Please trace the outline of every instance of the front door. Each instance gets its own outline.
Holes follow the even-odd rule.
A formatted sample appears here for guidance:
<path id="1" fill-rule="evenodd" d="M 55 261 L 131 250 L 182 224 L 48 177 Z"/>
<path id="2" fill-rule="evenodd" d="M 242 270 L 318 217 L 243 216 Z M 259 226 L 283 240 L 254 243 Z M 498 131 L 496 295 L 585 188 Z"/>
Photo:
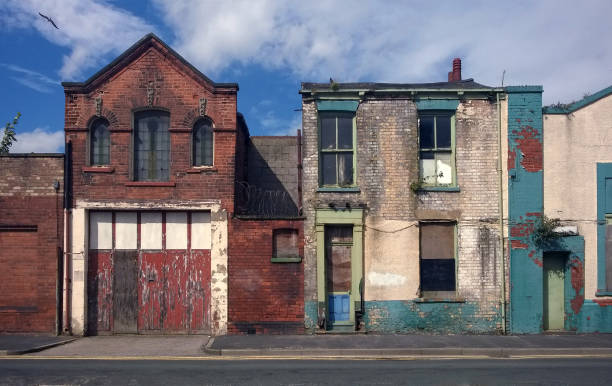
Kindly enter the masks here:
<path id="1" fill-rule="evenodd" d="M 543 308 L 544 330 L 564 330 L 564 295 L 565 265 L 566 255 L 562 253 L 545 253 L 543 267 L 543 282 L 544 286 L 543 291 L 543 297 L 544 303 Z"/>
<path id="2" fill-rule="evenodd" d="M 328 329 L 332 329 L 336 326 L 351 325 L 353 322 L 351 302 L 351 259 L 353 243 L 353 225 L 347 226 L 325 226 L 325 240 L 326 284 L 328 312 Z"/>

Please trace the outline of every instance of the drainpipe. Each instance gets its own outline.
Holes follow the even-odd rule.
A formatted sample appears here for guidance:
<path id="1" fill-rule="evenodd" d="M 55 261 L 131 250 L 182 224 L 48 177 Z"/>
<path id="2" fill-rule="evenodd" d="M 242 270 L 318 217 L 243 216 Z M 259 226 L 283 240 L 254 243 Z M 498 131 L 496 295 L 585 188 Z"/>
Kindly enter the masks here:
<path id="1" fill-rule="evenodd" d="M 502 135 L 501 112 L 499 92 L 496 95 L 497 99 L 498 135 L 498 150 L 499 154 L 498 161 L 499 191 L 499 198 L 498 202 L 499 206 L 499 227 L 500 239 L 501 261 L 502 288 L 501 301 L 502 325 L 502 334 L 506 335 L 507 331 L 506 330 L 507 317 L 506 312 L 506 280 L 505 257 L 504 239 L 503 208 L 503 180 L 502 157 Z"/>
<path id="2" fill-rule="evenodd" d="M 64 270 L 63 297 L 63 330 L 65 334 L 71 335 L 71 292 L 70 273 L 71 267 L 70 263 L 71 249 L 71 238 L 70 233 L 71 229 L 70 225 L 71 219 L 71 193 L 72 161 L 71 156 L 72 144 L 69 140 L 65 146 L 64 185 L 64 257 L 63 266 Z"/>
<path id="3" fill-rule="evenodd" d="M 297 155 L 298 161 L 297 159 L 298 177 L 298 198 L 297 196 L 298 204 L 298 215 L 301 216 L 303 212 L 302 207 L 303 203 L 302 200 L 302 171 L 303 167 L 302 162 L 302 141 L 301 130 L 297 128 Z"/>

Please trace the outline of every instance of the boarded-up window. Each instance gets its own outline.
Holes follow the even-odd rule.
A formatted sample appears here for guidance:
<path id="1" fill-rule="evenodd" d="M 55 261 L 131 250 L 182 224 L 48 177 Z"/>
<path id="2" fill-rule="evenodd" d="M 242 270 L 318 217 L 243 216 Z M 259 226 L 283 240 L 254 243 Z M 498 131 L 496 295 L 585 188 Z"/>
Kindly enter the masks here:
<path id="1" fill-rule="evenodd" d="M 191 249 L 211 249 L 211 216 L 210 212 L 193 212 L 191 215 Z"/>
<path id="2" fill-rule="evenodd" d="M 145 212 L 141 214 L 141 249 L 148 250 L 162 250 L 162 216 L 161 212 Z"/>
<path id="3" fill-rule="evenodd" d="M 274 230 L 273 237 L 273 256 L 276 258 L 299 258 L 298 231 L 295 229 L 278 229 Z"/>
<path id="4" fill-rule="evenodd" d="M 325 226 L 325 249 L 326 271 L 326 284 L 327 292 L 348 292 L 351 288 L 351 269 L 353 238 L 353 226 Z"/>
<path id="5" fill-rule="evenodd" d="M 421 291 L 455 291 L 456 287 L 455 262 L 455 223 L 422 223 L 419 225 L 420 229 L 420 267 Z"/>
<path id="6" fill-rule="evenodd" d="M 89 249 L 112 249 L 112 212 L 91 212 L 90 217 L 90 230 Z"/>
<path id="7" fill-rule="evenodd" d="M 129 250 L 133 250 L 137 249 L 137 212 L 117 212 L 115 215 L 115 249 Z"/>
<path id="8" fill-rule="evenodd" d="M 166 249 L 187 249 L 187 212 L 166 212 Z"/>

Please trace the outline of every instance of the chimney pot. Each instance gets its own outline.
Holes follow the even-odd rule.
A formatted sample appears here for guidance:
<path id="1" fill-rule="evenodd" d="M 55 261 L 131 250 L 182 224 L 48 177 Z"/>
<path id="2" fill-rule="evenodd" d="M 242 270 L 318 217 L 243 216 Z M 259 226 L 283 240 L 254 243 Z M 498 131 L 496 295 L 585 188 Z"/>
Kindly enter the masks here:
<path id="1" fill-rule="evenodd" d="M 448 76 L 449 78 L 449 82 L 454 81 L 452 82 L 461 81 L 462 77 L 461 72 L 461 59 L 459 58 L 454 58 L 452 64 L 452 72 L 449 72 Z"/>

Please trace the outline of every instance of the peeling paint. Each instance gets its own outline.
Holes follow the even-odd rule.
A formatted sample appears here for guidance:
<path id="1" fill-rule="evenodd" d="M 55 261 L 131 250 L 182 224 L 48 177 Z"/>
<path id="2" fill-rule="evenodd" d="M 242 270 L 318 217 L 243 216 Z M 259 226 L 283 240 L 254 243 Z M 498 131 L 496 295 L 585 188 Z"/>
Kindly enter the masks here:
<path id="1" fill-rule="evenodd" d="M 575 294 L 574 298 L 570 300 L 571 306 L 575 314 L 579 313 L 584 303 L 584 267 L 582 261 L 574 257 L 571 262 L 571 285 L 574 290 Z"/>
<path id="2" fill-rule="evenodd" d="M 377 272 L 369 272 L 367 275 L 368 280 L 370 285 L 377 286 L 382 286 L 386 287 L 393 286 L 400 286 L 407 282 L 407 278 L 401 275 L 385 272 L 381 273 Z"/>
<path id="3" fill-rule="evenodd" d="M 528 125 L 526 125 L 521 127 L 521 131 L 513 130 L 512 133 L 517 136 L 514 140 L 517 144 L 516 148 L 520 149 L 522 154 L 521 165 L 527 172 L 537 172 L 542 170 L 543 162 L 543 152 L 540 131 Z"/>

